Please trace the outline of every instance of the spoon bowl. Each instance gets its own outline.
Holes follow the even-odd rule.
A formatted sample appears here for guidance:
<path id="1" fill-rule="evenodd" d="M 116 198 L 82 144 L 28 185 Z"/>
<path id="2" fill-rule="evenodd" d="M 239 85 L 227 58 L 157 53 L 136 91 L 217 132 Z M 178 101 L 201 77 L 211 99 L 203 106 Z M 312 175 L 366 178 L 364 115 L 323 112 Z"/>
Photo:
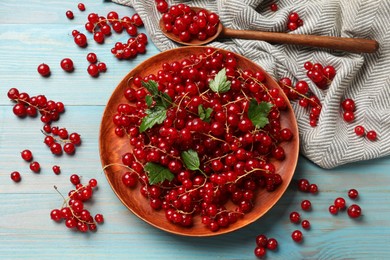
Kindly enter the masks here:
<path id="1" fill-rule="evenodd" d="M 182 45 L 193 46 L 198 46 L 207 44 L 218 38 L 235 38 L 253 40 L 259 40 L 266 41 L 271 43 L 300 45 L 321 48 L 331 49 L 357 53 L 373 53 L 377 51 L 379 47 L 378 41 L 368 39 L 325 36 L 309 35 L 287 33 L 255 31 L 247 30 L 239 30 L 227 28 L 220 23 L 218 25 L 217 31 L 213 36 L 206 39 L 205 40 L 193 39 L 189 42 L 184 42 L 177 36 L 174 33 L 166 31 L 163 19 L 161 18 L 159 22 L 159 25 L 164 35 L 173 41 Z M 191 7 L 192 10 L 196 12 L 203 9 L 207 11 L 206 9 L 197 7 Z"/>

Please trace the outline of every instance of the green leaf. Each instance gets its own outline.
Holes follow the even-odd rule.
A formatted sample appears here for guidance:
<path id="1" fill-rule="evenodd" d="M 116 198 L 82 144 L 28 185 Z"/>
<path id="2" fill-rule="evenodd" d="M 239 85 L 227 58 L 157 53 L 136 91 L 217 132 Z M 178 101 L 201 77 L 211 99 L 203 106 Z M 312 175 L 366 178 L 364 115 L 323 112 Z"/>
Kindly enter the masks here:
<path id="1" fill-rule="evenodd" d="M 151 109 L 147 109 L 146 111 L 147 115 L 143 118 L 140 126 L 139 129 L 140 132 L 143 132 L 150 128 L 151 128 L 156 124 L 161 124 L 165 120 L 167 116 L 166 115 L 167 110 L 165 108 L 158 106 L 156 106 Z"/>
<path id="2" fill-rule="evenodd" d="M 213 110 L 214 109 L 210 108 L 205 109 L 202 104 L 198 106 L 198 114 L 201 120 L 202 120 L 206 122 L 210 122 L 210 118 L 211 114 L 213 111 Z"/>
<path id="3" fill-rule="evenodd" d="M 145 164 L 144 169 L 147 173 L 149 182 L 151 185 L 161 183 L 165 181 L 165 180 L 172 181 L 174 177 L 174 174 L 167 168 L 155 163 L 149 162 Z"/>
<path id="4" fill-rule="evenodd" d="M 214 79 L 210 81 L 209 86 L 211 90 L 219 94 L 220 93 L 224 93 L 230 90 L 231 85 L 231 81 L 228 81 L 227 78 L 226 73 L 226 69 L 224 68 L 218 72 Z"/>
<path id="5" fill-rule="evenodd" d="M 256 99 L 251 99 L 249 106 L 248 113 L 248 117 L 256 128 L 262 128 L 265 126 L 269 123 L 268 116 L 269 113 L 272 107 L 272 103 L 262 101 L 262 102 L 258 103 Z"/>
<path id="6" fill-rule="evenodd" d="M 181 155 L 183 162 L 187 169 L 192 170 L 199 170 L 200 165 L 200 161 L 197 152 L 191 149 L 190 150 L 182 152 Z"/>
<path id="7" fill-rule="evenodd" d="M 150 80 L 146 82 L 144 81 L 141 82 L 142 86 L 146 88 L 152 96 L 154 96 L 158 95 L 159 90 L 158 89 L 158 83 L 156 81 Z"/>
<path id="8" fill-rule="evenodd" d="M 148 95 L 146 96 L 145 97 L 145 101 L 148 107 L 151 107 L 152 103 L 153 105 L 153 100 L 152 96 Z"/>
<path id="9" fill-rule="evenodd" d="M 155 101 L 155 106 L 160 106 L 166 108 L 168 108 L 172 101 L 172 100 L 168 94 L 160 91 L 158 89 L 158 84 L 156 81 L 150 80 L 146 82 L 144 81 L 142 81 L 142 86 L 146 88 L 149 92 L 151 95 L 152 101 Z M 145 100 L 146 102 L 150 102 L 150 100 Z"/>

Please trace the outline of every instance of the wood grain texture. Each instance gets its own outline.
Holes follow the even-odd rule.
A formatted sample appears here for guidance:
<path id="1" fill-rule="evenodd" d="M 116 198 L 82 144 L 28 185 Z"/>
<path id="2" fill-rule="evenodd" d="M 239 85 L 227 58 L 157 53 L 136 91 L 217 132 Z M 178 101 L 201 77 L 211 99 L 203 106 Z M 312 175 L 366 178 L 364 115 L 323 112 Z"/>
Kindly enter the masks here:
<path id="1" fill-rule="evenodd" d="M 293 179 L 306 178 L 320 186 L 320 194 L 314 195 L 297 192 L 296 186 L 292 184 L 279 202 L 262 218 L 242 230 L 213 238 L 194 238 L 177 236 L 157 229 L 145 223 L 132 214 L 117 198 L 104 177 L 99 159 L 98 142 L 99 128 L 105 105 L 114 89 L 128 72 L 142 61 L 158 53 L 152 43 L 147 46 L 147 54 L 130 61 L 118 61 L 109 52 L 115 41 L 125 41 L 128 37 L 124 34 L 110 36 L 104 45 L 98 45 L 91 41 L 87 49 L 81 49 L 74 45 L 70 36 L 71 29 L 82 30 L 88 11 L 106 15 L 107 11 L 116 10 L 121 15 L 131 14 L 132 9 L 107 2 L 89 0 L 83 1 L 87 8 L 85 13 L 76 10 L 78 1 L 29 1 L 1 0 L 0 5 L 0 214 L 0 259 L 168 259 L 254 259 L 255 236 L 262 233 L 279 240 L 279 250 L 267 252 L 267 259 L 390 259 L 390 194 L 389 190 L 390 176 L 390 157 L 347 165 L 331 170 L 322 170 L 301 156 Z M 66 110 L 58 124 L 81 134 L 83 142 L 73 157 L 66 156 L 54 157 L 43 143 L 43 135 L 39 132 L 43 124 L 37 119 L 18 119 L 12 113 L 12 104 L 5 95 L 10 87 L 16 87 L 32 94 L 45 94 L 48 98 L 65 102 Z M 68 180 L 71 173 L 79 173 L 84 181 L 95 177 L 99 183 L 99 189 L 95 192 L 94 199 L 88 206 L 92 213 L 103 213 L 106 220 L 96 233 L 82 234 L 67 230 L 64 225 L 53 222 L 49 217 L 50 210 L 61 206 L 62 200 L 52 187 L 56 184 L 61 192 L 66 193 L 72 186 Z M 344 211 L 333 217 L 326 210 L 337 196 L 345 197 L 348 188 L 357 188 L 361 194 L 358 202 L 362 207 L 364 216 L 359 220 L 350 220 Z M 303 244 L 295 244 L 290 237 L 291 232 L 300 227 L 289 223 L 288 216 L 291 211 L 298 210 L 302 199 L 311 199 L 314 211 L 302 213 L 302 217 L 311 220 L 312 230 L 303 231 L 305 238 Z M 85 55 L 89 52 L 95 52 L 100 60 L 106 62 L 109 70 L 97 79 L 87 76 Z M 19 154 L 22 149 L 31 149 L 35 157 L 42 165 L 42 172 L 38 174 L 31 173 L 26 162 L 21 159 Z M 77 67 L 73 74 L 64 73 L 59 66 L 60 59 L 70 56 Z M 37 65 L 45 61 L 51 66 L 53 73 L 50 78 L 41 78 L 36 71 Z M 22 174 L 23 182 L 16 184 L 10 180 L 9 173 L 18 169 Z M 62 174 L 56 177 L 50 169 L 53 164 L 61 165 Z M 69 21 L 64 15 L 69 8 L 75 12 L 75 20 Z"/>

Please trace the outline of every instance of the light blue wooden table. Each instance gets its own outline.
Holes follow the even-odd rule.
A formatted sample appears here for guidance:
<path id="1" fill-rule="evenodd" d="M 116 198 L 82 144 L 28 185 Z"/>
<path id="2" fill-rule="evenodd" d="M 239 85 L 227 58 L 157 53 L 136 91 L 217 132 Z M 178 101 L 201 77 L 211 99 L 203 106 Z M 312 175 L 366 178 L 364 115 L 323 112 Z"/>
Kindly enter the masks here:
<path id="1" fill-rule="evenodd" d="M 293 179 L 306 178 L 320 186 L 319 195 L 305 194 L 297 191 L 295 185 L 291 186 L 276 206 L 262 218 L 250 226 L 230 234 L 209 238 L 197 238 L 181 237 L 161 231 L 141 221 L 124 207 L 109 187 L 101 168 L 98 147 L 99 126 L 105 105 L 112 91 L 128 71 L 145 59 L 159 52 L 151 43 L 147 47 L 147 53 L 132 61 L 118 61 L 109 51 L 116 41 L 124 42 L 128 38 L 126 33 L 109 37 L 103 46 L 91 41 L 87 49 L 81 49 L 76 46 L 71 35 L 73 28 L 84 32 L 84 23 L 89 12 L 105 15 L 113 9 L 123 16 L 132 14 L 132 9 L 108 2 L 84 0 L 87 9 L 84 13 L 77 10 L 77 1 L 0 0 L 0 259 L 195 259 L 254 259 L 255 237 L 262 233 L 279 240 L 279 250 L 267 253 L 267 259 L 390 259 L 390 157 L 348 165 L 332 170 L 323 170 L 301 156 Z M 81 134 L 83 142 L 73 157 L 64 155 L 60 157 L 54 157 L 43 143 L 42 124 L 39 119 L 19 119 L 12 114 L 12 104 L 5 94 L 11 86 L 34 95 L 43 94 L 51 99 L 64 102 L 66 109 L 58 124 Z M 71 173 L 78 173 L 85 180 L 96 178 L 100 184 L 89 207 L 92 212 L 104 214 L 106 222 L 98 228 L 98 232 L 85 234 L 70 231 L 63 225 L 50 220 L 49 214 L 52 209 L 61 206 L 62 200 L 52 187 L 56 184 L 61 192 L 65 193 L 73 187 L 68 180 Z M 359 220 L 352 220 L 345 213 L 334 216 L 329 214 L 327 208 L 338 195 L 345 197 L 348 188 L 357 188 L 360 192 L 359 202 L 365 215 Z M 291 211 L 298 210 L 302 199 L 311 199 L 314 211 L 301 213 L 313 224 L 311 230 L 303 232 L 305 237 L 303 244 L 295 244 L 290 237 L 291 232 L 299 227 L 290 223 L 288 216 Z M 91 78 L 86 71 L 88 63 L 85 58 L 87 52 L 95 52 L 100 60 L 107 64 L 109 70 L 98 78 Z M 26 163 L 19 157 L 22 149 L 30 149 L 43 168 L 40 174 L 32 174 Z M 73 58 L 76 70 L 69 74 L 61 70 L 59 63 L 63 57 Z M 52 75 L 48 78 L 42 78 L 36 71 L 37 65 L 43 62 L 51 65 Z M 13 171 L 21 171 L 23 180 L 15 184 L 8 175 Z M 54 175 L 50 167 L 55 164 L 61 165 L 61 175 Z M 75 20 L 69 20 L 64 16 L 67 9 L 74 10 Z"/>

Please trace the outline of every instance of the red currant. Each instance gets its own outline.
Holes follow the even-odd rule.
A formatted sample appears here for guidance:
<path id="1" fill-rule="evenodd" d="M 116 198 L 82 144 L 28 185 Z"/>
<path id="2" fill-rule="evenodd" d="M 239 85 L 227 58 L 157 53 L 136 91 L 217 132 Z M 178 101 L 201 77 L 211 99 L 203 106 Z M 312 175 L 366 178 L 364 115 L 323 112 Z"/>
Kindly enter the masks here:
<path id="1" fill-rule="evenodd" d="M 74 42 L 80 47 L 86 47 L 87 43 L 87 39 L 85 35 L 86 34 L 80 33 L 78 33 L 74 38 Z"/>
<path id="2" fill-rule="evenodd" d="M 50 67 L 46 64 L 43 63 L 39 65 L 37 69 L 38 73 L 43 76 L 46 77 L 48 77 L 50 74 Z"/>
<path id="3" fill-rule="evenodd" d="M 276 250 L 276 249 L 278 245 L 278 243 L 276 239 L 274 238 L 269 238 L 267 244 L 267 249 L 272 250 Z"/>
<path id="4" fill-rule="evenodd" d="M 74 15 L 72 11 L 68 10 L 67 12 L 66 10 L 66 17 L 69 19 L 73 19 L 74 17 Z"/>
<path id="5" fill-rule="evenodd" d="M 76 174 L 72 174 L 70 177 L 70 182 L 74 185 L 76 185 L 80 183 L 80 177 Z"/>
<path id="6" fill-rule="evenodd" d="M 98 77 L 99 75 L 99 70 L 97 65 L 95 64 L 90 64 L 87 69 L 88 74 L 93 77 Z"/>
<path id="7" fill-rule="evenodd" d="M 30 168 L 33 172 L 38 173 L 40 172 L 40 164 L 37 162 L 31 162 L 30 164 Z"/>
<path id="8" fill-rule="evenodd" d="M 358 191 L 355 189 L 350 189 L 348 192 L 348 194 L 349 198 L 354 199 L 356 199 L 358 196 Z"/>
<path id="9" fill-rule="evenodd" d="M 350 112 L 354 112 L 355 110 L 355 104 L 354 100 L 353 100 L 349 98 L 345 99 L 342 103 L 342 108 L 346 111 Z"/>
<path id="10" fill-rule="evenodd" d="M 73 71 L 74 69 L 73 61 L 69 58 L 65 58 L 61 60 L 60 65 L 63 70 L 69 72 Z"/>
<path id="11" fill-rule="evenodd" d="M 276 12 L 278 9 L 278 7 L 276 3 L 272 3 L 270 6 L 271 11 Z"/>
<path id="12" fill-rule="evenodd" d="M 363 126 L 359 125 L 357 126 L 356 126 L 354 130 L 356 134 L 356 135 L 361 136 L 363 136 L 365 134 L 365 130 Z"/>
<path id="13" fill-rule="evenodd" d="M 357 218 L 361 216 L 361 208 L 360 206 L 356 204 L 351 204 L 353 205 L 349 206 L 347 212 L 348 212 L 348 216 L 352 218 Z"/>
<path id="14" fill-rule="evenodd" d="M 21 176 L 19 172 L 15 171 L 10 174 L 11 179 L 15 182 L 20 182 L 21 180 Z"/>
<path id="15" fill-rule="evenodd" d="M 21 153 L 21 157 L 26 161 L 31 161 L 33 158 L 32 152 L 29 150 L 23 150 Z"/>
<path id="16" fill-rule="evenodd" d="M 303 220 L 301 224 L 302 228 L 306 229 L 310 229 L 311 224 L 310 223 L 308 220 Z"/>
<path id="17" fill-rule="evenodd" d="M 300 214 L 297 212 L 291 212 L 290 215 L 290 221 L 293 223 L 299 223 L 300 221 Z"/>
<path id="18" fill-rule="evenodd" d="M 367 139 L 371 141 L 375 141 L 377 139 L 377 135 L 376 131 L 372 130 L 368 131 L 366 135 Z"/>
<path id="19" fill-rule="evenodd" d="M 329 211 L 332 215 L 336 215 L 338 213 L 339 209 L 334 205 L 330 205 L 328 211 L 329 209 Z"/>
<path id="20" fill-rule="evenodd" d="M 254 251 L 254 255 L 259 258 L 263 258 L 266 254 L 266 250 L 265 247 L 256 247 Z"/>
<path id="21" fill-rule="evenodd" d="M 311 210 L 311 202 L 308 200 L 304 200 L 301 202 L 301 206 L 302 210 L 308 211 Z"/>
<path id="22" fill-rule="evenodd" d="M 60 166 L 54 165 L 52 168 L 53 172 L 58 175 L 61 173 Z"/>
<path id="23" fill-rule="evenodd" d="M 259 234 L 256 238 L 256 243 L 258 247 L 266 247 L 268 242 L 268 240 L 266 236 L 262 234 L 260 236 Z"/>
<path id="24" fill-rule="evenodd" d="M 300 230 L 296 230 L 292 232 L 291 236 L 293 240 L 294 241 L 298 243 L 302 242 L 303 238 L 303 235 L 301 231 Z"/>
<path id="25" fill-rule="evenodd" d="M 345 208 L 346 207 L 346 203 L 344 198 L 339 197 L 335 199 L 334 204 L 339 210 L 340 208 L 340 210 Z"/>
<path id="26" fill-rule="evenodd" d="M 83 3 L 79 3 L 78 5 L 78 9 L 81 11 L 85 11 L 86 9 L 84 4 Z"/>

